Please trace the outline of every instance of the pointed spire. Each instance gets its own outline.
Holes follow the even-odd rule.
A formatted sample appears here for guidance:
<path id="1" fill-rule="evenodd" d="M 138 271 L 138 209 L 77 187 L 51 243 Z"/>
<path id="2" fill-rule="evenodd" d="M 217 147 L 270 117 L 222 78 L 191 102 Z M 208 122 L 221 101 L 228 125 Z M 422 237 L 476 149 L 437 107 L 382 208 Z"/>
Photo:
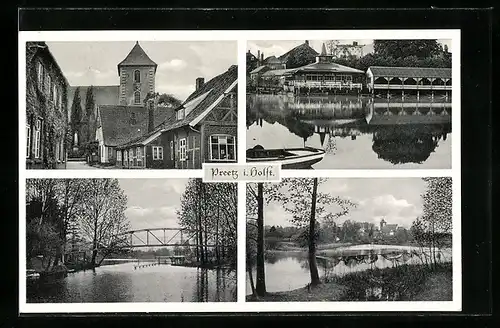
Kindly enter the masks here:
<path id="1" fill-rule="evenodd" d="M 321 54 L 323 56 L 327 55 L 326 51 L 326 47 L 324 42 L 322 45 L 322 49 Z"/>

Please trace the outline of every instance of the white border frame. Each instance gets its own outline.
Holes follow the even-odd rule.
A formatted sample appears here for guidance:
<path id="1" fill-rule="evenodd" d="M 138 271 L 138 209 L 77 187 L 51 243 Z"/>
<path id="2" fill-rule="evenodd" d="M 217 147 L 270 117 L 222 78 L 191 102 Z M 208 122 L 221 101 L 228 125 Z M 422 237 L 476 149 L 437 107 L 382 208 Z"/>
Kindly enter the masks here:
<path id="1" fill-rule="evenodd" d="M 460 48 L 460 29 L 418 30 L 393 30 L 264 30 L 170 31 L 29 31 L 19 32 L 18 56 L 19 60 L 19 125 L 18 129 L 19 145 L 19 217 L 24 218 L 27 213 L 24 204 L 26 178 L 71 178 L 76 176 L 86 178 L 202 178 L 203 170 L 108 170 L 27 170 L 25 166 L 25 122 L 26 92 L 25 88 L 26 72 L 25 41 L 137 41 L 238 41 L 238 105 L 239 109 L 238 130 L 238 164 L 245 164 L 246 125 L 244 112 L 246 108 L 246 52 L 248 40 L 281 40 L 370 39 L 452 39 L 452 106 L 453 110 L 452 121 L 453 134 L 452 147 L 452 169 L 436 170 L 407 169 L 395 170 L 282 170 L 282 177 L 372 177 L 406 177 L 451 176 L 453 183 L 453 300 L 444 302 L 256 302 L 245 302 L 246 277 L 245 264 L 245 205 L 245 183 L 238 183 L 238 247 L 237 302 L 195 303 L 161 303 L 157 302 L 139 303 L 26 303 L 25 248 L 26 248 L 24 219 L 19 220 L 19 313 L 95 313 L 116 312 L 120 313 L 139 312 L 193 312 L 285 312 L 390 311 L 460 311 L 462 306 L 461 219 L 461 177 L 460 84 Z"/>

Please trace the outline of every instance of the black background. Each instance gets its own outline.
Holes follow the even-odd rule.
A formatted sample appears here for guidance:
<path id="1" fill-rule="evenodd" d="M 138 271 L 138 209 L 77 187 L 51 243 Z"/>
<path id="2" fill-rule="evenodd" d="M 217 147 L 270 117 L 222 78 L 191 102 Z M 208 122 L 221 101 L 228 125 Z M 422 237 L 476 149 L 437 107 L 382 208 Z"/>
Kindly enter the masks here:
<path id="1" fill-rule="evenodd" d="M 254 327 L 265 323 L 323 327 L 327 326 L 350 327 L 379 324 L 383 322 L 384 327 L 394 325 L 441 326 L 463 321 L 466 327 L 478 326 L 486 327 L 492 311 L 492 197 L 492 112 L 492 44 L 495 21 L 492 10 L 452 10 L 448 9 L 404 10 L 309 10 L 305 9 L 229 10 L 112 10 L 108 9 L 88 10 L 55 10 L 27 9 L 18 12 L 19 30 L 119 30 L 254 29 L 422 29 L 441 29 L 446 28 L 461 29 L 461 84 L 462 218 L 462 277 L 463 283 L 462 294 L 463 304 L 461 313 L 352 313 L 270 314 L 202 314 L 198 315 L 160 314 L 122 314 L 115 316 L 108 314 L 104 320 L 101 315 L 73 315 L 61 321 L 61 314 L 57 314 L 57 325 L 94 325 L 98 322 L 115 325 L 124 322 L 133 326 L 170 326 L 176 324 L 192 327 L 220 324 L 231 326 L 248 324 Z M 42 320 L 39 315 L 18 315 L 18 267 L 17 238 L 2 248 L 10 253 L 8 264 L 1 269 L 2 275 L 7 275 L 2 281 L 2 326 L 48 325 L 52 327 L 56 325 L 55 319 L 47 314 Z M 18 170 L 17 162 L 12 161 L 2 177 L 2 188 L 12 199 L 11 204 L 18 204 L 17 180 Z M 7 223 L 1 235 L 18 236 L 17 208 L 15 206 L 4 219 Z M 13 115 L 14 120 L 4 125 L 13 151 L 9 154 L 17 154 L 17 115 Z M 14 105 L 2 110 L 16 113 L 17 89 L 12 91 Z M 10 65 L 17 76 L 17 58 L 10 51 L 14 65 Z M 10 238 L 2 238 L 3 244 Z M 13 47 L 18 50 L 17 41 Z"/>

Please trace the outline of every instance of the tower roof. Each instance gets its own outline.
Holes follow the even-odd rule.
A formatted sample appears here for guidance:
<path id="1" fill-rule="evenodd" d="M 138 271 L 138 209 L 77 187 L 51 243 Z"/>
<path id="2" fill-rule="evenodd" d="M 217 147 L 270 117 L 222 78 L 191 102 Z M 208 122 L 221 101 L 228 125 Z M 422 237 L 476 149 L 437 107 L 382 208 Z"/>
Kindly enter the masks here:
<path id="1" fill-rule="evenodd" d="M 322 48 L 321 55 L 323 56 L 327 55 L 325 43 L 322 44 Z"/>
<path id="2" fill-rule="evenodd" d="M 153 61 L 152 61 L 139 44 L 138 40 L 136 43 L 129 53 L 125 59 L 118 64 L 118 71 L 120 67 L 121 66 L 154 66 L 156 71 L 157 64 Z"/>

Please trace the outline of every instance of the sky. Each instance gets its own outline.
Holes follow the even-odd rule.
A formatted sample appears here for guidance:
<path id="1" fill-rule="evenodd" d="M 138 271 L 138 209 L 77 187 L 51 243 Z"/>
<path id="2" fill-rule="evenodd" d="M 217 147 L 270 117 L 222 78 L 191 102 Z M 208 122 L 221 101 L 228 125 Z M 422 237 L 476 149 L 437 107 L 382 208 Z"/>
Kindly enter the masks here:
<path id="1" fill-rule="evenodd" d="M 151 228 L 178 227 L 176 210 L 180 208 L 180 198 L 188 182 L 188 179 L 136 179 L 128 178 L 126 179 L 118 179 L 120 185 L 128 199 L 127 207 L 125 214 L 129 221 L 131 226 L 131 230 Z"/>
<path id="2" fill-rule="evenodd" d="M 318 186 L 318 192 L 322 192 L 348 199 L 358 204 L 356 208 L 351 210 L 349 214 L 341 218 L 336 221 L 340 224 L 348 219 L 360 222 L 370 222 L 378 225 L 383 217 L 388 224 L 397 224 L 409 229 L 414 219 L 422 213 L 422 202 L 421 195 L 425 190 L 425 182 L 420 178 L 353 178 L 343 179 L 331 178 Z M 278 203 L 271 203 L 265 206 L 264 215 L 264 225 L 290 226 L 291 215 L 284 210 L 282 205 Z"/>
<path id="3" fill-rule="evenodd" d="M 224 72 L 232 65 L 237 64 L 237 43 L 233 41 L 151 41 L 139 42 L 142 48 L 153 61 L 158 64 L 156 75 L 156 91 L 162 93 L 168 93 L 172 94 L 181 100 L 185 100 L 195 89 L 195 80 L 199 77 L 204 77 L 206 81 Z M 50 50 L 71 86 L 106 85 L 119 85 L 119 77 L 116 65 L 126 57 L 135 44 L 135 41 L 125 42 L 99 42 L 46 42 Z"/>
<path id="4" fill-rule="evenodd" d="M 305 40 L 293 41 L 294 40 L 280 41 L 248 41 L 247 46 L 247 50 L 249 50 L 255 55 L 257 55 L 257 51 L 259 50 L 264 53 L 264 57 L 272 56 L 273 55 L 277 57 L 282 55 L 293 48 L 305 42 Z M 350 40 L 339 40 L 341 44 L 351 44 L 355 41 L 357 41 L 359 45 L 364 45 L 363 50 L 364 55 L 373 51 L 373 39 L 352 39 Z M 321 48 L 325 40 L 309 40 L 309 45 L 319 53 L 321 52 Z M 438 40 L 440 43 L 448 45 L 449 51 L 452 53 L 451 40 Z"/>

